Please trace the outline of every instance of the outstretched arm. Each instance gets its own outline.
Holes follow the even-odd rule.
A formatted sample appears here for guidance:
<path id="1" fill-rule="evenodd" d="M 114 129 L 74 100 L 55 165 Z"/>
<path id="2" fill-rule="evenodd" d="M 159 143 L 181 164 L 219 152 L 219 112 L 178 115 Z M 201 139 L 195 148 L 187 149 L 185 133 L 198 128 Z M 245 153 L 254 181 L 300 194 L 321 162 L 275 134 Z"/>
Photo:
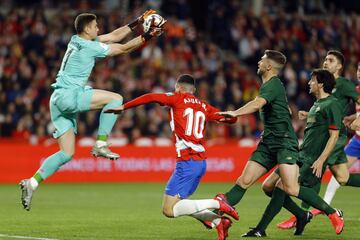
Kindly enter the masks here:
<path id="1" fill-rule="evenodd" d="M 139 17 L 131 23 L 125 26 L 123 26 L 107 34 L 105 34 L 98 36 L 100 42 L 107 43 L 107 44 L 119 42 L 121 41 L 137 28 L 137 26 L 143 24 L 145 18 L 151 14 L 153 14 L 157 12 L 154 10 L 150 9 L 145 12 Z"/>
<path id="2" fill-rule="evenodd" d="M 162 93 L 148 93 L 150 94 L 145 94 L 128 102 L 123 105 L 118 107 L 119 108 L 114 108 L 106 110 L 105 113 L 113 113 L 118 114 L 125 110 L 126 109 L 137 107 L 137 106 L 146 104 L 151 103 L 158 103 L 162 105 L 171 105 L 175 102 L 175 98 L 174 94 L 170 93 L 166 94 Z"/>
<path id="3" fill-rule="evenodd" d="M 219 112 L 216 114 L 218 114 L 225 117 L 237 117 L 239 116 L 248 114 L 253 113 L 260 110 L 267 102 L 264 98 L 258 96 L 253 100 L 247 103 L 247 104 L 240 108 L 234 111 Z"/>

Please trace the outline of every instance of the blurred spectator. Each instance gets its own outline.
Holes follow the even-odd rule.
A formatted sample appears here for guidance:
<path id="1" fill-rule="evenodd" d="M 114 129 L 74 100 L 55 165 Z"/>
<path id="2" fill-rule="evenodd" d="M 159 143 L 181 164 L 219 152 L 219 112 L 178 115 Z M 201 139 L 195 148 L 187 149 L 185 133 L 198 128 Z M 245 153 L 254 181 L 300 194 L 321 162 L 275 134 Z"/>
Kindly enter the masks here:
<path id="1" fill-rule="evenodd" d="M 82 11 L 93 11 L 97 14 L 101 33 L 109 31 L 120 25 L 125 24 L 149 6 L 157 8 L 168 21 L 165 34 L 157 40 L 153 40 L 141 49 L 131 54 L 105 60 L 97 64 L 90 78 L 89 84 L 96 88 L 106 89 L 118 92 L 128 101 L 144 93 L 171 91 L 177 76 L 183 73 L 193 74 L 197 79 L 197 95 L 222 110 L 235 109 L 254 98 L 258 93 L 260 85 L 256 72 L 258 62 L 265 49 L 276 49 L 284 52 L 289 59 L 282 76 L 289 99 L 289 104 L 293 112 L 293 125 L 301 138 L 304 124 L 296 118 L 298 110 L 308 110 L 314 100 L 308 93 L 308 81 L 311 70 L 320 66 L 327 50 L 335 48 L 341 50 L 347 58 L 343 75 L 355 81 L 355 66 L 360 59 L 360 17 L 359 13 L 343 14 L 350 9 L 347 3 L 343 8 L 334 1 L 317 0 L 301 1 L 287 1 L 277 0 L 267 1 L 257 9 L 252 9 L 253 0 L 240 1 L 228 0 L 220 1 L 208 0 L 208 9 L 196 1 L 175 0 L 169 1 L 124 1 L 124 5 L 113 1 L 65 1 L 45 0 L 34 3 L 24 1 L 8 1 L 1 7 L 0 15 L 0 137 L 12 137 L 36 143 L 40 143 L 51 136 L 54 129 L 50 122 L 48 103 L 52 91 L 50 85 L 54 81 L 68 42 L 74 32 L 73 23 L 75 16 Z M 145 138 L 171 137 L 170 129 L 167 123 L 167 113 L 162 107 L 151 105 L 130 110 L 122 115 L 114 128 L 113 137 L 126 138 L 131 142 Z M 209 124 L 208 136 L 213 143 L 223 142 L 227 138 L 254 138 L 259 136 L 263 127 L 257 114 L 241 117 L 235 126 Z M 98 112 L 90 112 L 79 116 L 79 137 L 91 137 L 97 134 Z M 354 3 L 354 11 L 358 11 L 358 4 Z M 199 16 L 198 9 L 203 11 Z"/>

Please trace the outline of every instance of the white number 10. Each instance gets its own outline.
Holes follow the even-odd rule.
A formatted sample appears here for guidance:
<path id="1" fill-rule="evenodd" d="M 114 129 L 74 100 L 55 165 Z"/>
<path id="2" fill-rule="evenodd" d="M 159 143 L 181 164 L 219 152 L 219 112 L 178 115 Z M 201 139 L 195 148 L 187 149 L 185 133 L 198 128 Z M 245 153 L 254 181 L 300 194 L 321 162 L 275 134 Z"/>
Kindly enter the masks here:
<path id="1" fill-rule="evenodd" d="M 185 133 L 187 136 L 191 136 L 192 134 L 193 133 L 196 138 L 199 139 L 203 138 L 203 133 L 205 121 L 205 115 L 203 112 L 199 111 L 195 112 L 195 120 L 194 117 L 194 110 L 191 108 L 186 108 L 184 112 L 184 116 L 187 117 L 187 123 Z"/>

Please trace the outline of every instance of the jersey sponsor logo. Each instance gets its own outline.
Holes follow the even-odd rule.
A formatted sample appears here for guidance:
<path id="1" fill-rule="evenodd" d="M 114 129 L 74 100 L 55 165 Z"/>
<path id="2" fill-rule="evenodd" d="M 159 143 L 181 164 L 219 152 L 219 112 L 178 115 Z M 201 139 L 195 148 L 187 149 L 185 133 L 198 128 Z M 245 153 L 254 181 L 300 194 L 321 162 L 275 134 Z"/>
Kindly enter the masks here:
<path id="1" fill-rule="evenodd" d="M 164 94 L 167 96 L 173 96 L 175 94 L 171 92 L 169 92 Z"/>

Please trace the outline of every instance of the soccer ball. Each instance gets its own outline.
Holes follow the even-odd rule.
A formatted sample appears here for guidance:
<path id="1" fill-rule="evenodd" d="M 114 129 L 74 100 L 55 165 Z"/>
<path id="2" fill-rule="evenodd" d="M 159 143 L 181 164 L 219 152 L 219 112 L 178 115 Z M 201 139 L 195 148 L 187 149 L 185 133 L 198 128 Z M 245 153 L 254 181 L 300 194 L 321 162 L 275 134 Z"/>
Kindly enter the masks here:
<path id="1" fill-rule="evenodd" d="M 165 21 L 163 17 L 157 14 L 152 14 L 148 16 L 144 19 L 143 27 L 144 31 L 145 32 L 149 31 L 150 27 L 157 27 L 162 25 L 164 21 Z"/>

